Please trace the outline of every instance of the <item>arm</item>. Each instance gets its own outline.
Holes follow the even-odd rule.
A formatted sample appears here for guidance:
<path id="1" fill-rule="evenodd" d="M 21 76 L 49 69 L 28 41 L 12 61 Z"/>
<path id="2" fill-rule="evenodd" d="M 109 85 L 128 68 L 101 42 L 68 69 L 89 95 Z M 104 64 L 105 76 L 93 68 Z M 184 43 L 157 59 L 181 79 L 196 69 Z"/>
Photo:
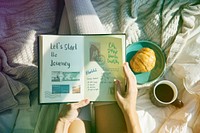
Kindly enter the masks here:
<path id="1" fill-rule="evenodd" d="M 136 110 L 136 102 L 138 90 L 137 89 L 137 84 L 136 79 L 134 75 L 130 69 L 128 65 L 128 63 L 125 63 L 123 67 L 124 69 L 125 74 L 127 81 L 127 87 L 125 91 L 124 92 L 122 87 L 121 89 L 121 86 L 120 81 L 116 80 L 115 83 L 116 92 L 115 95 L 117 102 L 123 113 L 125 120 L 127 128 L 128 133 L 141 133 L 141 129 L 138 117 Z"/>
<path id="2" fill-rule="evenodd" d="M 64 105 L 59 115 L 57 123 L 55 129 L 55 133 L 67 133 L 69 130 L 69 128 L 72 122 L 74 122 L 76 120 L 79 113 L 80 108 L 81 108 L 89 104 L 90 101 L 86 99 L 84 100 L 83 100 L 77 103 L 68 104 Z"/>
<path id="3" fill-rule="evenodd" d="M 128 133 L 141 133 L 142 131 L 141 130 L 139 121 L 138 116 L 136 111 L 131 111 L 133 112 L 127 112 L 123 113 L 124 115 L 127 127 L 127 129 Z"/>
<path id="4" fill-rule="evenodd" d="M 66 132 L 67 133 L 70 125 L 70 122 L 65 121 L 67 122 L 63 122 L 59 120 L 58 120 L 56 125 L 55 132 L 56 133 L 65 133 Z"/>

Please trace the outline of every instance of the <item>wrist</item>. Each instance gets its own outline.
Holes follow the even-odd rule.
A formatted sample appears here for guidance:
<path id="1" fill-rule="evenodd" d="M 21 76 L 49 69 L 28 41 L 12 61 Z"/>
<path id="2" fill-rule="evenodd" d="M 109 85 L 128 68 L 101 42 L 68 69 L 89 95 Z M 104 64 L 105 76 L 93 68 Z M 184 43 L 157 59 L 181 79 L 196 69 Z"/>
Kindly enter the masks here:
<path id="1" fill-rule="evenodd" d="M 125 117 L 128 116 L 128 117 L 137 116 L 137 113 L 135 109 L 130 110 L 132 109 L 130 109 L 126 109 L 128 110 L 124 110 L 123 113 Z"/>
<path id="2" fill-rule="evenodd" d="M 55 129 L 55 133 L 61 133 L 68 132 L 68 130 L 70 126 L 71 122 L 69 121 L 63 120 L 59 118 L 56 125 Z"/>
<path id="3" fill-rule="evenodd" d="M 136 107 L 134 106 L 130 106 L 126 107 L 127 106 L 121 108 L 123 113 L 125 114 L 129 114 L 127 115 L 134 113 L 138 113 L 136 111 Z"/>
<path id="4" fill-rule="evenodd" d="M 58 122 L 66 124 L 71 124 L 73 121 L 66 118 L 64 118 L 60 117 L 58 120 Z"/>
<path id="5" fill-rule="evenodd" d="M 137 113 L 136 110 L 132 110 L 134 111 L 129 111 L 131 112 L 128 111 L 124 113 L 125 123 L 126 121 L 127 129 L 128 133 L 133 133 L 134 132 L 141 133 L 141 129 L 139 121 L 139 118 Z"/>

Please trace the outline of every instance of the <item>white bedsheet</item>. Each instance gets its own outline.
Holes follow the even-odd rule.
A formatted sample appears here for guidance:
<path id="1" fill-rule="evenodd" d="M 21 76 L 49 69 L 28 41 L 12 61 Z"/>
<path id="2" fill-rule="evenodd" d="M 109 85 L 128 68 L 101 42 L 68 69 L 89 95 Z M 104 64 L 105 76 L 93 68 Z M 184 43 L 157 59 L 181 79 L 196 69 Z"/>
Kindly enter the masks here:
<path id="1" fill-rule="evenodd" d="M 139 90 L 137 105 L 137 110 L 142 128 L 143 133 L 196 133 L 200 131 L 200 67 L 200 3 L 196 1 L 172 1 L 150 0 L 152 1 L 144 0 L 133 0 L 129 2 L 121 1 L 107 1 L 101 2 L 93 0 L 93 5 L 104 27 L 107 31 L 112 33 L 123 32 L 127 34 L 127 45 L 138 40 L 149 40 L 158 43 L 162 48 L 167 56 L 167 71 L 162 79 L 169 79 L 176 84 L 179 90 L 179 97 L 184 101 L 184 107 L 180 109 L 173 106 L 172 105 L 164 108 L 160 108 L 153 105 L 149 99 L 149 87 L 144 87 Z"/>

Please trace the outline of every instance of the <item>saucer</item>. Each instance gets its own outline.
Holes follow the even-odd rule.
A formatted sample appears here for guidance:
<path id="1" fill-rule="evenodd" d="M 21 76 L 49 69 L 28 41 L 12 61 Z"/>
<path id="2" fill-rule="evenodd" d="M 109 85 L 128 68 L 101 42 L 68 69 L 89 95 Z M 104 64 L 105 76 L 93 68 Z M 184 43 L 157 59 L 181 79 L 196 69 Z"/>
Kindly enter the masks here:
<path id="1" fill-rule="evenodd" d="M 153 50 L 154 50 L 156 57 L 156 61 L 155 66 L 151 71 L 147 72 L 135 73 L 133 70 L 133 72 L 135 75 L 137 80 L 137 84 L 143 85 L 141 84 L 147 84 L 151 82 L 157 81 L 163 74 L 165 70 L 165 65 L 166 59 L 165 55 L 163 51 L 158 44 L 148 41 L 138 41 L 140 42 L 136 42 L 127 46 L 126 51 L 126 60 L 129 64 L 130 67 L 130 61 L 135 54 L 141 49 L 145 47 L 149 48 Z"/>

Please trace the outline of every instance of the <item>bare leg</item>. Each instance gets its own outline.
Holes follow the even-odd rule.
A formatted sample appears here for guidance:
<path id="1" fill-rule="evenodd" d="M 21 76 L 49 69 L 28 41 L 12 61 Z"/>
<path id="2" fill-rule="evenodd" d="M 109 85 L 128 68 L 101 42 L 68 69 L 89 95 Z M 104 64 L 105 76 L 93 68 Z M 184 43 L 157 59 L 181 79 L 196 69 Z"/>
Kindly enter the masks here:
<path id="1" fill-rule="evenodd" d="M 71 124 L 69 128 L 69 133 L 91 133 L 91 122 L 89 121 L 83 121 L 80 119 L 76 119 L 78 120 L 74 120 Z"/>
<path id="2" fill-rule="evenodd" d="M 99 133 L 125 133 L 127 132 L 126 125 L 123 114 L 117 103 L 112 103 L 114 104 L 110 104 L 98 106 L 95 107 L 96 125 L 96 132 Z"/>
<path id="3" fill-rule="evenodd" d="M 96 106 L 95 107 L 95 115 L 96 119 L 95 123 L 96 127 L 96 133 L 127 133 L 126 125 L 125 122 L 124 117 L 117 103 L 113 103 L 111 104 Z M 77 132 L 86 133 L 91 133 L 91 122 L 89 121 L 84 121 L 80 119 L 76 119 L 78 120 L 73 121 L 70 126 L 69 129 L 69 133 L 79 133 Z"/>

